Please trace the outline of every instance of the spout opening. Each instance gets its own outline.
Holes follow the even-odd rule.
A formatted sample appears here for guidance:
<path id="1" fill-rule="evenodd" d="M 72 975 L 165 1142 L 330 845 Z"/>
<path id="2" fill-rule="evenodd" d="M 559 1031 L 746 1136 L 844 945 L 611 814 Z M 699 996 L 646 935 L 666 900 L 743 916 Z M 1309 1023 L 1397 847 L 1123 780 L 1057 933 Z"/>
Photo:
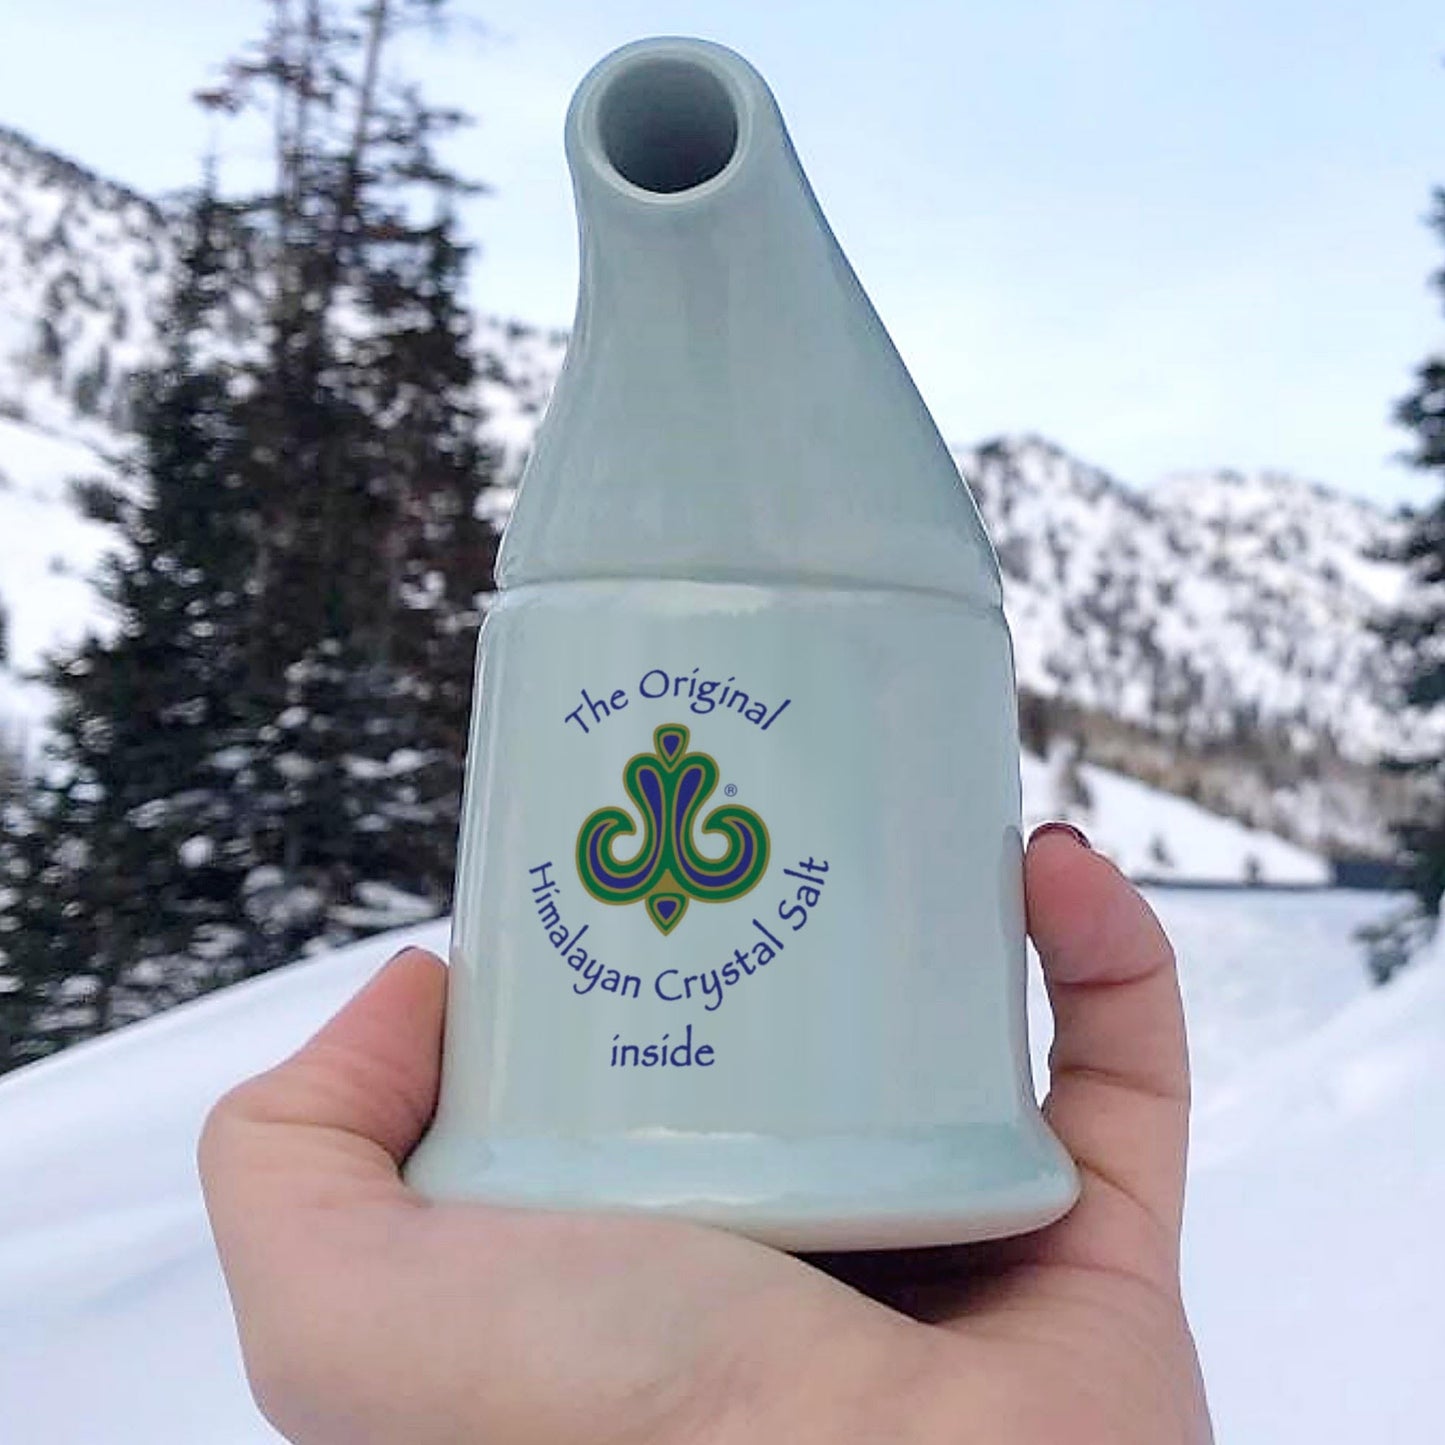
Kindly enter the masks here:
<path id="1" fill-rule="evenodd" d="M 610 77 L 597 105 L 597 136 L 608 162 L 624 180 L 641 190 L 656 194 L 678 194 L 714 180 L 728 165 L 737 149 L 740 128 L 737 108 L 728 87 L 711 69 L 691 60 L 658 56 L 642 58 Z"/>

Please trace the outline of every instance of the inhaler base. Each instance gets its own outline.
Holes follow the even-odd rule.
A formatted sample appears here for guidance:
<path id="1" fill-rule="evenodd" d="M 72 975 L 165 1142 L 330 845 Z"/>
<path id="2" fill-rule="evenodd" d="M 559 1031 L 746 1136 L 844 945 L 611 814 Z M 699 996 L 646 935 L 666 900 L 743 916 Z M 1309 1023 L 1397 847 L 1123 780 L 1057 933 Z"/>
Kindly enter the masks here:
<path id="1" fill-rule="evenodd" d="M 1078 1196 L 1077 1174 L 1066 1153 L 1044 1126 L 1024 1119 L 1012 1124 L 943 1126 L 904 1132 L 802 1138 L 745 1134 L 688 1134 L 660 1129 L 588 1139 L 493 1138 L 483 1142 L 452 1141 L 434 1130 L 408 1164 L 407 1180 L 433 1200 L 467 1200 L 499 1205 L 574 1210 L 639 1210 L 717 1226 L 790 1251 L 885 1249 L 964 1243 L 1018 1234 L 1042 1227 L 1065 1214 Z"/>

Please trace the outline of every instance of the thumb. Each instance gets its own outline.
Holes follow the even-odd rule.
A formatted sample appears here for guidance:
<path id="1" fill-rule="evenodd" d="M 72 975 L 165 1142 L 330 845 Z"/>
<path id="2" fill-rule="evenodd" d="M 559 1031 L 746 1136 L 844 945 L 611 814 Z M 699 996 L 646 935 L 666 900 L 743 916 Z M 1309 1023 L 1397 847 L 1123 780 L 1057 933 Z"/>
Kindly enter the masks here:
<path id="1" fill-rule="evenodd" d="M 1029 926 L 1041 958 L 1055 1018 L 1047 1117 L 1081 1169 L 1084 1190 L 1074 1211 L 1045 1237 L 1057 1256 L 1074 1262 L 1145 1272 L 1165 1282 L 1176 1275 L 1188 1129 L 1189 1075 L 1184 1023 L 1174 957 L 1167 938 L 1145 900 L 1108 861 L 1056 830 L 1041 829 L 1030 843 L 1026 862 Z"/>

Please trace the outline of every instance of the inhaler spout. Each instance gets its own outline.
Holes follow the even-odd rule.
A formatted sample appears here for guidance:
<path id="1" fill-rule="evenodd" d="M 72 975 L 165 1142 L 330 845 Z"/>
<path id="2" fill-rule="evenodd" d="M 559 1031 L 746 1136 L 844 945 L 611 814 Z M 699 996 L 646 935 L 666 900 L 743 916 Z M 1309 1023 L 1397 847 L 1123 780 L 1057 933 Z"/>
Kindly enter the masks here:
<path id="1" fill-rule="evenodd" d="M 615 57 L 613 66 L 600 78 L 594 101 L 596 160 L 634 188 L 655 195 L 675 196 L 702 186 L 723 174 L 738 152 L 741 129 L 737 96 L 706 56 L 643 50 Z"/>
<path id="2" fill-rule="evenodd" d="M 632 576 L 896 586 L 958 598 L 992 611 L 1002 605 L 998 569 L 976 510 L 912 381 L 831 233 L 803 174 L 775 101 L 747 61 L 712 42 L 667 37 L 634 43 L 602 59 L 582 81 L 568 113 L 565 135 L 580 224 L 579 298 L 567 359 L 536 440 L 496 570 L 502 590 L 542 580 Z"/>

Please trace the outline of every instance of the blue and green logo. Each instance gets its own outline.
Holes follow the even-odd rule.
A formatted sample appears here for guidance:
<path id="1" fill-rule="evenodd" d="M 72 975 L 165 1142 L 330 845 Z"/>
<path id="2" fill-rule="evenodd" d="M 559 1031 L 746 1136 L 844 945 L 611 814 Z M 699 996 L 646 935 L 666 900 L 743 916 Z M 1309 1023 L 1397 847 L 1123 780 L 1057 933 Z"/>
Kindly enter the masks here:
<path id="1" fill-rule="evenodd" d="M 579 876 L 588 893 L 603 903 L 621 905 L 644 899 L 649 917 L 664 936 L 673 932 L 691 901 L 724 902 L 743 897 L 757 885 L 767 867 L 770 845 L 767 829 L 756 811 L 732 804 L 716 807 L 702 818 L 702 811 L 717 786 L 719 771 L 715 759 L 704 752 L 688 752 L 689 729 L 676 723 L 655 728 L 653 751 L 634 755 L 623 768 L 623 784 L 642 821 L 642 839 L 636 854 L 621 862 L 614 851 L 618 840 L 638 833 L 637 821 L 624 807 L 601 807 L 587 817 L 578 833 L 576 856 Z M 723 857 L 714 860 L 700 852 L 692 834 L 700 819 L 700 832 L 727 840 Z"/>

